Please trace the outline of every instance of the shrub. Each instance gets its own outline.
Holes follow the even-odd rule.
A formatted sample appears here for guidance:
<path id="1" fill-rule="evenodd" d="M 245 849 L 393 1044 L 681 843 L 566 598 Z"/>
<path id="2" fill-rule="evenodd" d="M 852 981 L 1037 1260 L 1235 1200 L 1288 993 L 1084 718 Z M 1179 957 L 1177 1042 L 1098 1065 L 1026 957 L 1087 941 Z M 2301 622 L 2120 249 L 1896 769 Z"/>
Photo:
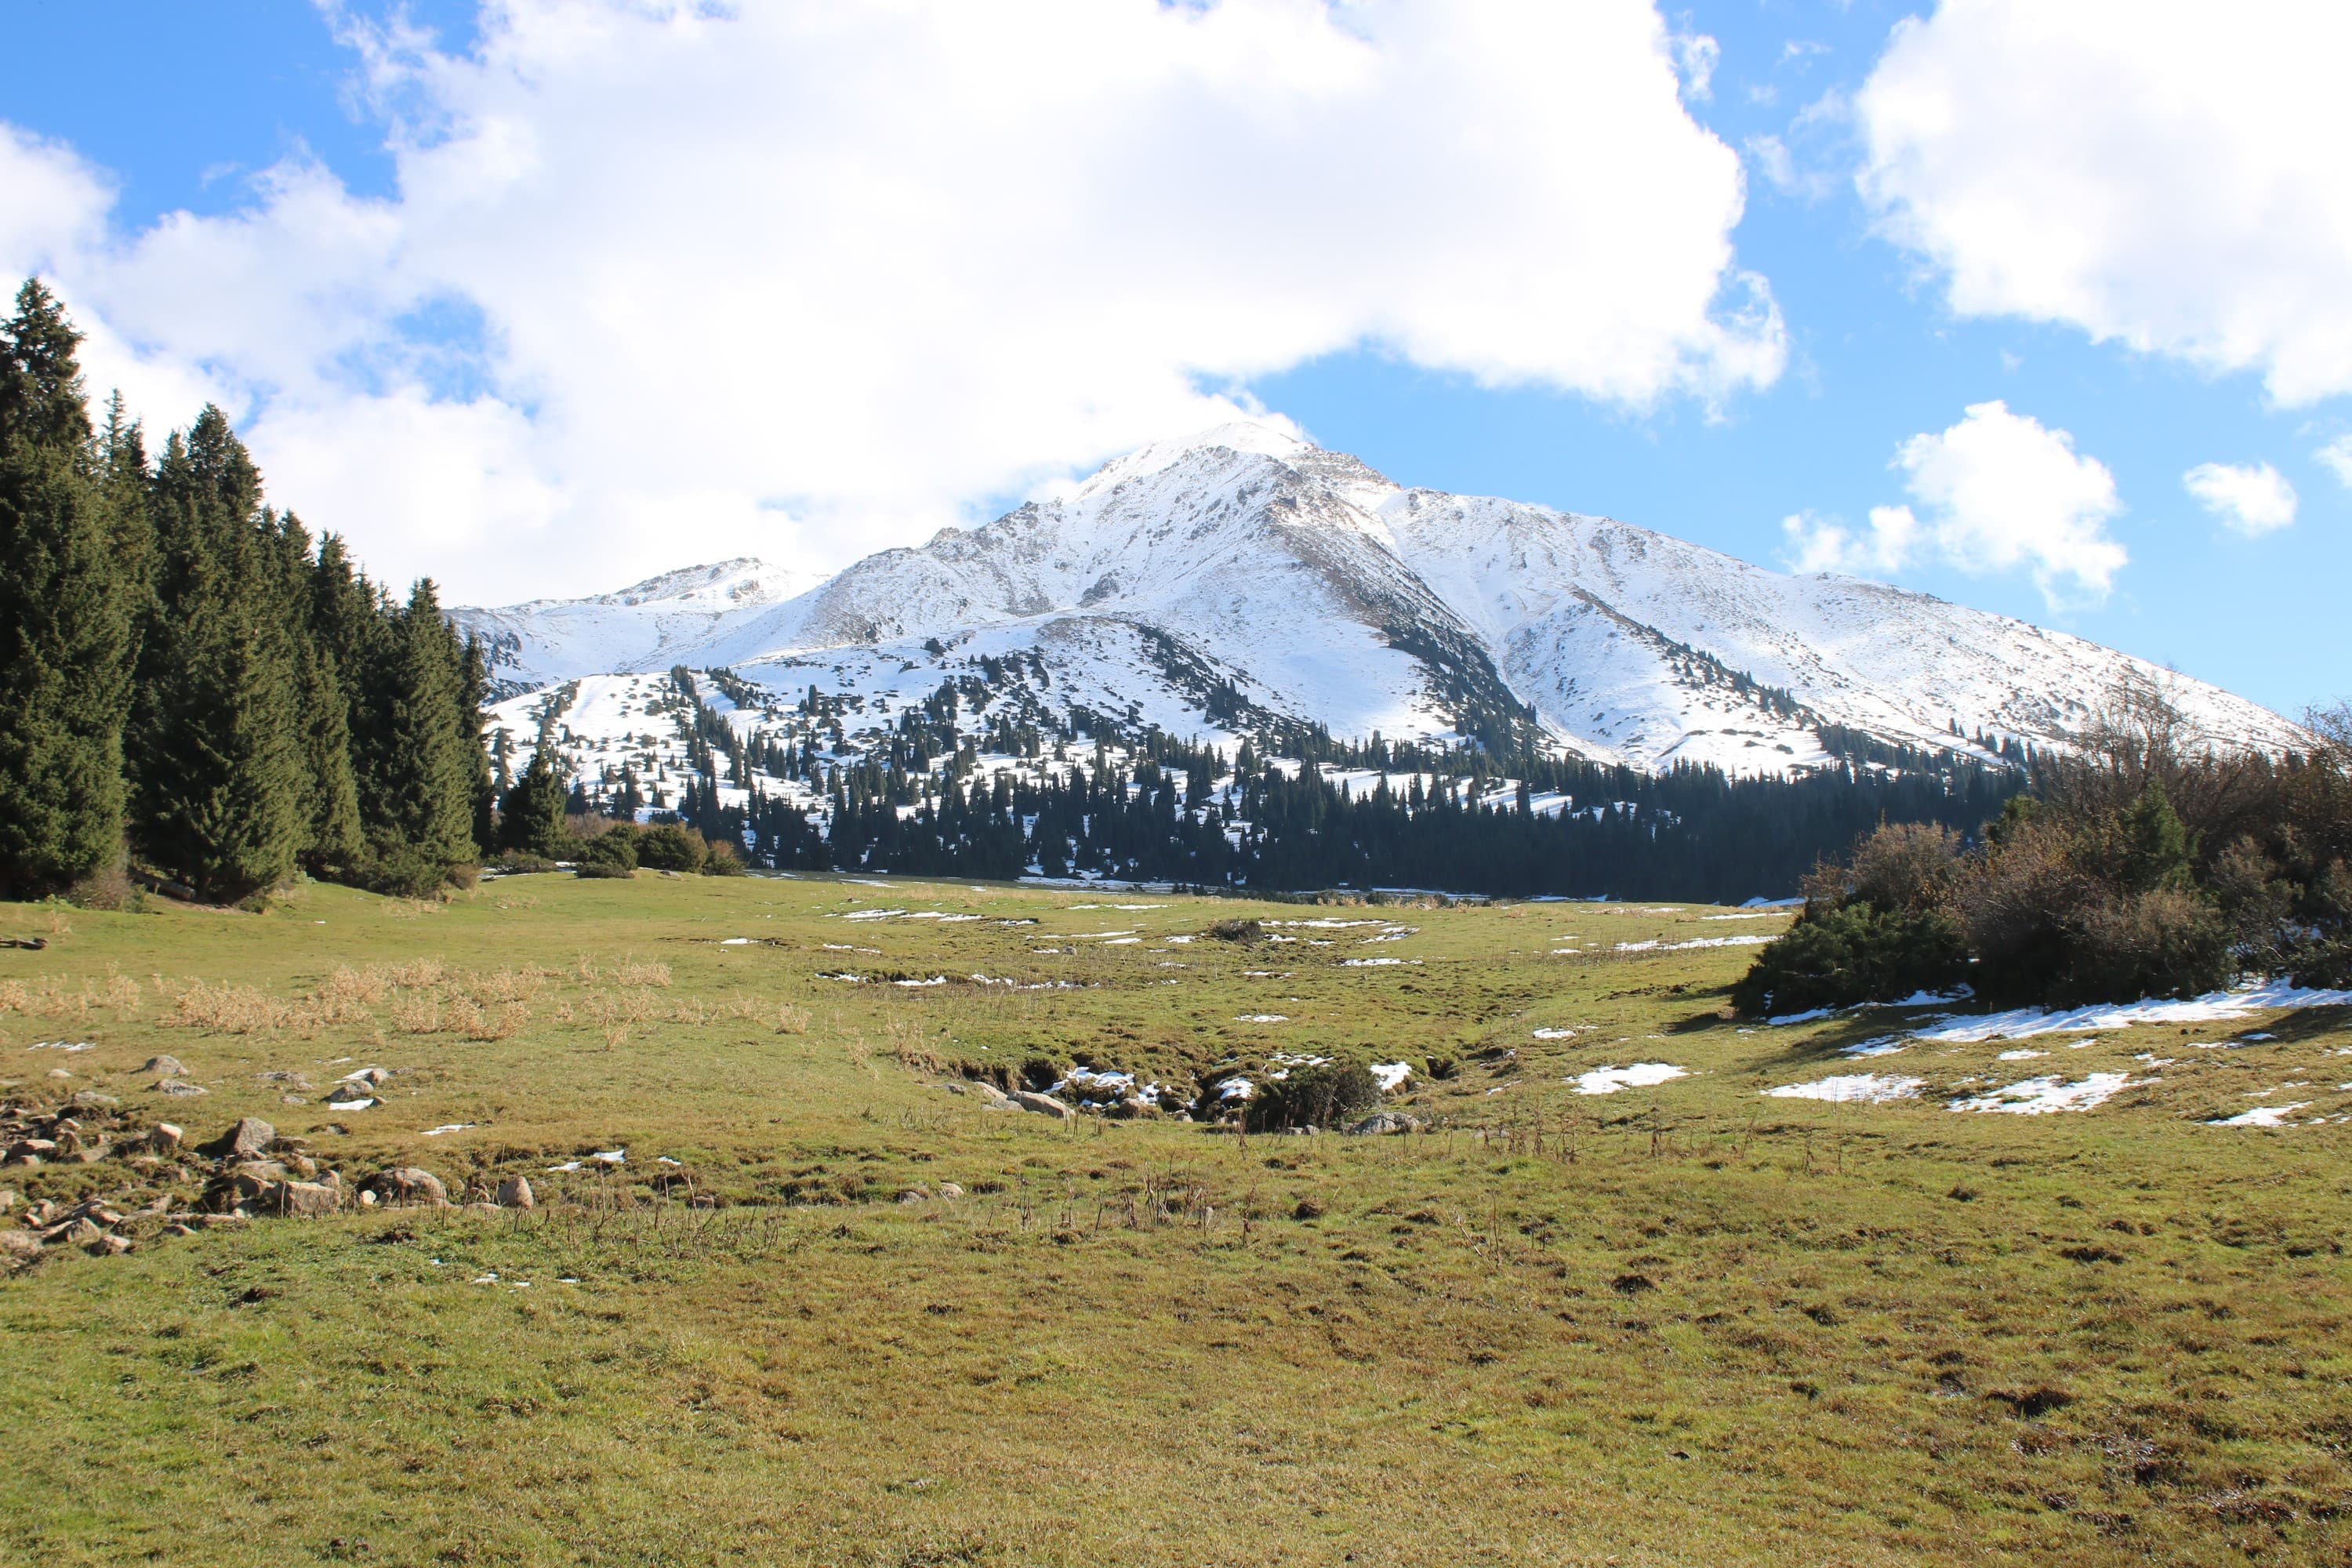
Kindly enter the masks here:
<path id="1" fill-rule="evenodd" d="M 2070 948 L 2070 966 L 2063 985 L 2050 1000 L 2060 1005 L 2152 996 L 2186 997 L 2221 988 L 2232 976 L 2228 921 L 2202 898 L 2177 888 L 2160 888 L 2093 906 Z"/>
<path id="2" fill-rule="evenodd" d="M 584 859 L 575 867 L 576 877 L 586 879 L 626 879 L 635 878 L 634 868 L 619 864 Z"/>
<path id="3" fill-rule="evenodd" d="M 632 826 L 616 825 L 586 840 L 579 853 L 583 875 L 614 875 L 633 872 L 638 866 L 637 833 Z M 590 868 L 604 868 L 592 871 Z"/>
<path id="4" fill-rule="evenodd" d="M 734 845 L 723 839 L 709 842 L 701 869 L 702 875 L 719 877 L 743 876 L 746 868 L 741 854 Z"/>
<path id="5" fill-rule="evenodd" d="M 699 834 L 691 828 L 675 825 L 666 824 L 646 826 L 636 835 L 637 864 L 652 869 L 689 873 L 701 869 L 707 848 Z"/>
<path id="6" fill-rule="evenodd" d="M 1234 919 L 1217 921 L 1210 927 L 1207 934 L 1214 940 L 1234 942 L 1245 943 L 1260 940 L 1264 934 L 1262 924 L 1256 920 Z"/>
<path id="7" fill-rule="evenodd" d="M 1959 926 L 1942 910 L 1888 911 L 1855 901 L 1821 913 L 1810 911 L 1780 938 L 1767 946 L 1733 991 L 1733 1004 L 1746 1014 L 1792 1013 L 1871 1002 L 1895 1002 L 1919 991 L 1942 991 L 1960 984 L 1969 974 L 1968 956 Z"/>
<path id="8" fill-rule="evenodd" d="M 1376 1108 L 1381 1100 L 1379 1082 L 1363 1062 L 1353 1060 L 1291 1069 L 1287 1078 L 1263 1081 L 1244 1113 L 1252 1131 L 1309 1126 L 1328 1127 Z"/>
<path id="9" fill-rule="evenodd" d="M 533 854 L 511 852 L 499 856 L 486 865 L 484 869 L 508 875 L 553 873 L 562 868 L 557 862 Z"/>
<path id="10" fill-rule="evenodd" d="M 453 868 L 449 863 L 416 847 L 402 844 L 384 847 L 354 869 L 354 882 L 369 890 L 394 897 L 423 900 L 434 898 L 453 879 Z"/>

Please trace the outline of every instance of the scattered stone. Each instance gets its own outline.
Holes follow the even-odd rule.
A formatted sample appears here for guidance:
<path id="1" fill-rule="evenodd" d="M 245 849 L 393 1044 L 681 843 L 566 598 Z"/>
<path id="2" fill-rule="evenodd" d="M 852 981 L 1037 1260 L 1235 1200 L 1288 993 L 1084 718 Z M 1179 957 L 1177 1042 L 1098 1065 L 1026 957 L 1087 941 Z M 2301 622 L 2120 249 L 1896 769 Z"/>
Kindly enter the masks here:
<path id="1" fill-rule="evenodd" d="M 104 1235 L 100 1226 L 86 1217 L 78 1217 L 51 1227 L 44 1233 L 44 1239 L 50 1245 L 86 1246 L 101 1238 Z"/>
<path id="2" fill-rule="evenodd" d="M 375 1098 L 370 1086 L 357 1083 L 343 1083 L 336 1086 L 327 1096 L 327 1103 L 333 1106 L 363 1108 L 373 1104 Z"/>
<path id="3" fill-rule="evenodd" d="M 203 1086 L 184 1079 L 165 1079 L 156 1082 L 153 1087 L 156 1091 L 173 1097 L 193 1098 L 207 1094 L 208 1090 Z"/>
<path id="4" fill-rule="evenodd" d="M 499 1207 L 529 1210 L 534 1208 L 535 1201 L 531 1187 L 526 1177 L 518 1175 L 500 1180 L 494 1201 Z"/>
<path id="5" fill-rule="evenodd" d="M 1070 1106 L 1048 1095 L 1030 1090 L 1016 1090 L 1008 1097 L 1012 1104 L 1025 1111 L 1050 1116 L 1062 1121 L 1075 1120 L 1076 1113 Z"/>
<path id="6" fill-rule="evenodd" d="M 7 1147 L 5 1163 L 12 1165 L 36 1165 L 57 1153 L 58 1146 L 55 1140 L 35 1137 L 20 1139 Z"/>
<path id="7" fill-rule="evenodd" d="M 964 1194 L 964 1189 L 958 1184 L 951 1182 L 942 1182 L 938 1188 L 938 1194 L 940 1198 L 946 1200 L 961 1199 Z"/>
<path id="8" fill-rule="evenodd" d="M 84 1245 L 84 1250 L 93 1256 L 100 1257 L 118 1256 L 133 1251 L 136 1244 L 129 1237 L 111 1235 L 101 1235 Z"/>
<path id="9" fill-rule="evenodd" d="M 70 1079 L 74 1075 L 68 1069 L 60 1068 L 49 1069 L 46 1076 L 50 1079 Z"/>
<path id="10" fill-rule="evenodd" d="M 375 1067 L 371 1067 L 345 1075 L 341 1082 L 372 1087 L 387 1082 L 392 1074 L 385 1069 Z"/>
<path id="11" fill-rule="evenodd" d="M 223 1160 L 246 1160 L 267 1152 L 277 1137 L 273 1125 L 256 1118 L 245 1117 L 210 1143 L 198 1146 L 197 1152 Z"/>
<path id="12" fill-rule="evenodd" d="M 931 1194 L 929 1191 L 919 1186 L 903 1189 L 897 1196 L 896 1201 L 902 1205 L 920 1204 L 930 1200 Z"/>
<path id="13" fill-rule="evenodd" d="M 115 1097 L 92 1090 L 81 1090 L 73 1095 L 66 1104 L 75 1109 L 83 1110 L 111 1110 L 119 1108 L 121 1101 Z"/>
<path id="14" fill-rule="evenodd" d="M 466 1212 L 495 1215 L 501 1212 L 497 1205 L 486 1201 L 470 1203 L 464 1205 Z"/>
<path id="15" fill-rule="evenodd" d="M 150 1058 L 140 1070 L 142 1075 L 152 1075 L 166 1079 L 186 1076 L 187 1069 L 176 1058 L 169 1055 L 158 1055 Z"/>
<path id="16" fill-rule="evenodd" d="M 42 1245 L 40 1237 L 33 1230 L 0 1230 L 0 1258 L 20 1260 L 26 1259 L 38 1255 Z"/>
<path id="17" fill-rule="evenodd" d="M 164 1235 L 174 1237 L 185 1237 L 199 1234 L 196 1225 L 183 1221 L 175 1221 L 165 1227 Z"/>
<path id="18" fill-rule="evenodd" d="M 332 1213 L 341 1207 L 344 1194 L 339 1186 L 316 1182 L 285 1181 L 272 1184 L 262 1194 L 262 1205 L 267 1211 L 288 1215 L 314 1215 Z"/>
<path id="19" fill-rule="evenodd" d="M 1419 1119 L 1405 1113 L 1394 1111 L 1380 1111 L 1365 1118 L 1347 1130 L 1347 1134 L 1352 1136 L 1370 1136 L 1407 1133 L 1420 1130 L 1422 1124 Z"/>
<path id="20" fill-rule="evenodd" d="M 416 1167 L 393 1167 L 378 1173 L 362 1184 L 362 1190 L 373 1194 L 379 1202 L 388 1205 L 425 1204 L 434 1206 L 447 1206 L 449 1202 L 446 1189 L 440 1180 L 430 1173 Z"/>
<path id="21" fill-rule="evenodd" d="M 1011 1109 L 1013 1102 L 992 1084 L 979 1080 L 950 1080 L 942 1083 L 940 1087 L 951 1093 L 976 1099 L 987 1109 Z"/>
<path id="22" fill-rule="evenodd" d="M 19 1195 L 12 1189 L 0 1188 L 0 1215 L 12 1211 Z"/>
<path id="23" fill-rule="evenodd" d="M 159 1153 L 167 1152 L 180 1147 L 184 1141 L 185 1135 L 183 1129 L 174 1124 L 159 1122 L 151 1129 L 147 1136 L 148 1146 Z"/>

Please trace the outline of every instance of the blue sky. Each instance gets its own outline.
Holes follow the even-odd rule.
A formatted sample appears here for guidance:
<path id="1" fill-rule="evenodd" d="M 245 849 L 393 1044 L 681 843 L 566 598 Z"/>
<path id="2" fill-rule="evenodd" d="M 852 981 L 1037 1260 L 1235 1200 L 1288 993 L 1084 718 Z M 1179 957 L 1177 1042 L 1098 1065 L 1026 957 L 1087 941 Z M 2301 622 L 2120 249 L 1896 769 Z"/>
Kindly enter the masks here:
<path id="1" fill-rule="evenodd" d="M 2261 79 L 2262 115 L 2242 111 L 2211 40 L 2120 54 L 2095 28 L 2128 14 L 2087 4 L 2082 37 L 2052 37 L 2027 7 L 1711 3 L 1661 17 L 1681 78 L 1670 104 L 1640 78 L 1640 40 L 1528 32 L 1551 62 L 1496 93 L 1544 91 L 1544 68 L 1592 120 L 1508 121 L 1542 153 L 1450 147 L 1443 112 L 1400 151 L 1251 122 L 1321 186 L 1363 177 L 1288 233 L 1285 189 L 1238 184 L 1211 146 L 1234 122 L 1215 108 L 1138 118 L 1091 97 L 1056 105 L 1113 147 L 1101 164 L 1003 131 L 1010 157 L 1042 168 L 998 189 L 965 167 L 940 176 L 971 202 L 927 256 L 921 214 L 850 208 L 893 236 L 859 270 L 916 258 L 877 299 L 794 225 L 815 159 L 884 184 L 913 110 L 892 91 L 885 115 L 827 78 L 794 77 L 820 48 L 796 34 L 764 74 L 726 14 L 676 17 L 649 47 L 523 26 L 598 8 L 522 4 L 486 30 L 474 8 L 31 3 L 11 19 L 19 57 L 44 64 L 0 86 L 0 116 L 64 193 L 19 178 L 21 210 L 50 200 L 62 216 L 0 222 L 0 261 L 40 269 L 101 330 L 92 365 L 173 424 L 219 395 L 253 430 L 278 496 L 397 574 L 431 570 L 465 599 L 614 586 L 635 574 L 743 549 L 822 566 L 984 512 L 1141 438 L 1186 429 L 1217 398 L 1254 401 L 1401 480 L 1609 513 L 1781 568 L 1809 558 L 2080 633 L 2289 711 L 2352 694 L 2339 608 L 2352 578 L 2352 491 L 2319 454 L 2352 429 L 2352 374 L 2331 353 L 2352 260 L 2276 212 L 2346 199 L 2291 145 L 2295 83 Z M 662 250 L 598 194 L 630 176 L 474 194 L 488 155 L 651 175 L 751 214 L 679 234 L 677 299 Z M 1307 121 L 1347 112 L 1360 59 L 1318 34 L 1303 0 L 1255 0 L 1284 65 L 1254 65 L 1259 42 L 1207 62 L 1285 76 Z M 1733 321 L 1739 275 L 1760 277 L 1778 319 L 1708 342 L 1686 300 L 1624 297 L 1648 370 L 1621 372 L 1608 318 L 1616 293 L 1696 265 L 1723 291 L 1706 312 Z M 1131 68 L 1151 18 L 1057 30 L 1055 71 Z M 2201 72 L 2210 167 L 2163 151 L 2175 73 Z M 677 463 L 621 463 L 593 405 L 622 403 Z M 1384 49 L 1433 51 L 1398 20 L 1411 4 L 1347 9 L 1351 27 Z M 1559 276 L 1449 315 L 1448 295 L 1565 256 Z M 727 341 L 735 316 L 798 312 L 775 351 L 746 360 Z M 1990 131 L 1970 142 L 1969 106 L 2015 103 L 2023 153 Z M 1007 326 L 963 342 L 964 323 L 1039 279 Z M 2279 206 L 2249 216 L 2210 195 L 2269 181 Z M 1233 251 L 1192 237 L 1229 212 L 1255 237 Z M 1118 237 L 1116 268 L 1084 260 L 1089 226 Z M 635 342 L 631 323 L 676 312 L 672 342 Z M 1579 214 L 1615 204 L 1589 256 Z M 1134 170 L 1137 191 L 1060 195 Z M 2222 231 L 2213 258 L 2164 226 Z M 1457 75 L 1415 78 L 1415 100 L 1441 100 Z M 1889 57 L 1897 23 L 1916 15 L 1906 54 Z"/>

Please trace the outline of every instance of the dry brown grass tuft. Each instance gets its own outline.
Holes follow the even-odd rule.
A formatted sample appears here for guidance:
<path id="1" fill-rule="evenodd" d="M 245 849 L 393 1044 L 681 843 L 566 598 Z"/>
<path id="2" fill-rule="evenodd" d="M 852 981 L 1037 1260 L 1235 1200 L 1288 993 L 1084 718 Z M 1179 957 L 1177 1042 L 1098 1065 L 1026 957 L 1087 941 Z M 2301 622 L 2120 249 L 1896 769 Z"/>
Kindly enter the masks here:
<path id="1" fill-rule="evenodd" d="M 614 970 L 614 978 L 617 984 L 626 986 L 668 987 L 672 982 L 670 965 L 661 962 L 643 962 L 628 959 L 622 962 Z"/>
<path id="2" fill-rule="evenodd" d="M 289 1002 L 272 997 L 257 987 L 226 982 L 212 986 L 198 979 L 179 993 L 163 1020 L 165 1025 L 236 1035 L 290 1033 L 307 1038 L 314 1035 L 320 1022 L 317 1009 L 306 1000 Z"/>

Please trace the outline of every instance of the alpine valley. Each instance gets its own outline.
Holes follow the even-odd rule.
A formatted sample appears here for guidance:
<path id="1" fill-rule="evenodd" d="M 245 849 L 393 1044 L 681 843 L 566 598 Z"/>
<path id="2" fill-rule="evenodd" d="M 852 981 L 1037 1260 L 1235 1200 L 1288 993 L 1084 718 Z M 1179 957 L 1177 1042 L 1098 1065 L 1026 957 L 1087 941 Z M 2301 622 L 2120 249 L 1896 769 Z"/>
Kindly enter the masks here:
<path id="1" fill-rule="evenodd" d="M 495 700 L 487 731 L 500 771 L 549 746 L 582 805 L 680 815 L 775 863 L 891 868 L 896 826 L 844 827 L 869 804 L 930 843 L 949 810 L 990 813 L 1022 837 L 978 863 L 946 847 L 918 852 L 904 868 L 1266 881 L 1269 868 L 1203 863 L 1201 850 L 1122 854 L 1097 836 L 1100 790 L 1148 804 L 1165 777 L 1165 812 L 1245 856 L 1264 824 L 1239 810 L 1256 779 L 1390 805 L 1402 822 L 1434 804 L 1523 816 L 1694 830 L 1708 802 L 1750 796 L 1782 851 L 1743 871 L 1749 891 L 1786 891 L 1816 851 L 1837 849 L 1854 813 L 1938 817 L 1971 828 L 2035 750 L 2066 750 L 2122 682 L 2153 683 L 2211 742 L 2278 752 L 2299 744 L 2299 729 L 2258 705 L 2088 641 L 1895 588 L 1839 576 L 1788 576 L 1616 520 L 1398 486 L 1359 461 L 1255 424 L 1236 424 L 1118 458 L 1063 496 L 863 560 L 824 581 L 747 559 L 685 569 L 602 596 L 453 612 L 488 653 Z M 1731 887 L 1684 885 L 1652 853 L 1634 889 L 1586 856 L 1548 890 L 1724 896 Z M 1466 885 L 1454 858 L 1423 868 L 1323 855 L 1281 879 L 1326 885 L 1388 872 L 1422 885 Z M 1035 841 L 1055 802 L 1013 795 L 1077 780 L 1067 853 Z M 1822 813 L 1790 807 L 1827 790 L 1847 804 Z"/>

